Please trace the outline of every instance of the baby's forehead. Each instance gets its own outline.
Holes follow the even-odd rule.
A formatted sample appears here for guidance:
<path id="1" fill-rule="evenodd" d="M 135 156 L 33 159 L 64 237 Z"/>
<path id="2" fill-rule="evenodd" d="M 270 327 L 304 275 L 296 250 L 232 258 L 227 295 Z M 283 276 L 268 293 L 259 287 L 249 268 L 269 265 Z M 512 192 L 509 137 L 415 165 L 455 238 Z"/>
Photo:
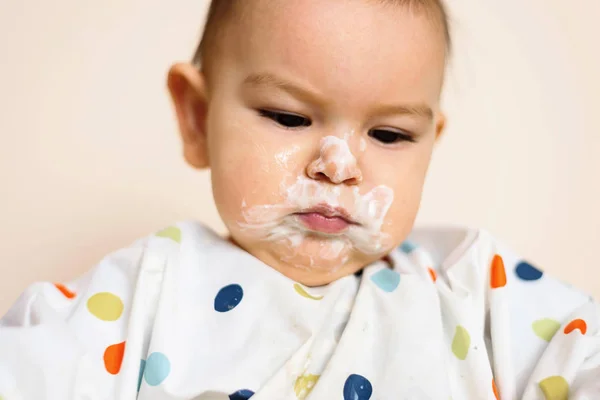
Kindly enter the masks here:
<path id="1" fill-rule="evenodd" d="M 295 81 L 319 94 L 319 98 L 327 98 L 349 109 L 361 103 L 380 103 L 397 98 L 397 93 L 401 92 L 405 96 L 402 100 L 411 103 L 432 103 L 439 97 L 445 68 L 445 45 L 439 34 L 426 19 L 425 15 L 416 17 L 407 10 L 397 9 L 393 12 L 365 1 L 354 1 L 352 8 L 345 2 L 326 0 L 322 3 L 306 0 L 301 7 L 291 3 L 276 10 L 269 9 L 249 15 L 229 41 L 231 62 L 223 70 L 235 69 L 240 72 L 236 75 L 244 79 L 253 74 L 275 75 L 282 80 Z"/>
<path id="2" fill-rule="evenodd" d="M 350 2 L 335 0 L 296 0 L 292 2 L 287 0 L 213 0 L 210 6 L 202 39 L 194 57 L 194 63 L 198 65 L 217 57 L 215 53 L 220 53 L 235 45 L 226 46 L 223 40 L 233 32 L 233 36 L 256 37 L 257 29 L 273 36 L 280 36 L 297 24 L 304 25 L 303 29 L 293 31 L 293 39 L 310 40 L 309 28 L 314 27 L 320 36 L 345 39 L 351 31 L 358 31 L 374 42 L 378 42 L 380 36 L 386 34 L 380 29 L 365 29 L 366 22 L 371 22 L 376 27 L 384 21 L 386 15 L 397 15 L 398 24 L 402 24 L 407 16 L 431 27 L 440 35 L 437 39 L 441 39 L 446 50 L 450 50 L 450 37 L 447 13 L 441 0 L 354 0 Z M 411 35 L 398 33 L 394 36 L 397 41 L 412 40 Z M 330 25 L 343 25 L 341 32 L 333 32 L 324 28 Z M 292 40 L 286 51 L 294 51 Z M 379 10 L 379 15 L 370 11 Z M 312 24 L 305 21 L 319 21 Z M 345 15 L 351 18 L 339 18 Z"/>

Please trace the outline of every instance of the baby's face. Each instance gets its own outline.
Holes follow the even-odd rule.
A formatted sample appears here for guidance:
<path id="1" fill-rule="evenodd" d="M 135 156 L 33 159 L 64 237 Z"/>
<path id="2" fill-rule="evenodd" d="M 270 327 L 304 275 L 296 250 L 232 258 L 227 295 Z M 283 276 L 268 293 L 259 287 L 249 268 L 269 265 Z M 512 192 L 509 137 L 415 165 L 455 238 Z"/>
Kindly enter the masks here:
<path id="1" fill-rule="evenodd" d="M 325 284 L 356 271 L 388 253 L 402 242 L 411 230 L 419 207 L 423 185 L 435 140 L 444 125 L 438 106 L 445 65 L 445 44 L 443 35 L 425 15 L 416 15 L 405 9 L 364 1 L 302 0 L 262 0 L 257 3 L 225 42 L 226 50 L 215 69 L 204 127 L 207 137 L 206 153 L 212 173 L 214 196 L 219 212 L 235 242 L 250 253 L 290 278 L 310 286 Z"/>

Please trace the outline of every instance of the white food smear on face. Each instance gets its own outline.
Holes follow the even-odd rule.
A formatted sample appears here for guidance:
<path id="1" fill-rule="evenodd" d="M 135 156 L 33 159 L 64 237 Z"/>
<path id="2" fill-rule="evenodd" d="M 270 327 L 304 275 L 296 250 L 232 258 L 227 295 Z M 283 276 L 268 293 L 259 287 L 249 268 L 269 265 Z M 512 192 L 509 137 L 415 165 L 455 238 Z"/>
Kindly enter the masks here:
<path id="1" fill-rule="evenodd" d="M 344 140 L 347 142 L 353 137 L 355 132 L 354 129 L 351 129 L 351 130 L 345 133 L 344 136 Z"/>
<path id="2" fill-rule="evenodd" d="M 363 138 L 361 138 L 360 141 L 360 151 L 363 152 L 366 150 L 366 146 L 367 144 L 365 139 Z"/>
<path id="3" fill-rule="evenodd" d="M 281 168 L 288 169 L 289 167 L 288 163 L 291 156 L 301 149 L 296 145 L 295 145 L 290 148 L 280 152 L 275 155 L 275 158 L 277 163 Z"/>
<path id="4" fill-rule="evenodd" d="M 338 184 L 343 182 L 350 177 L 354 177 L 361 174 L 357 167 L 357 161 L 351 151 L 347 141 L 334 136 L 327 136 L 322 139 L 320 145 L 320 155 L 318 160 L 312 166 L 315 172 L 325 173 L 333 183 Z"/>
<path id="5" fill-rule="evenodd" d="M 361 195 L 358 186 L 341 185 L 350 176 L 360 174 L 354 157 L 346 140 L 333 136 L 327 136 L 320 140 L 320 156 L 309 167 L 326 174 L 334 185 L 309 178 L 303 175 L 297 176 L 294 182 L 290 184 L 289 180 L 284 180 L 280 185 L 280 194 L 286 199 L 280 204 L 248 206 L 244 200 L 242 204 L 242 213 L 244 221 L 239 224 L 244 230 L 251 232 L 262 240 L 286 243 L 290 251 L 289 260 L 298 255 L 298 250 L 309 234 L 321 236 L 318 257 L 327 260 L 337 260 L 346 248 L 351 247 L 365 254 L 375 254 L 383 252 L 391 245 L 389 236 L 381 231 L 384 219 L 394 199 L 393 189 L 383 185 L 378 186 Z M 308 230 L 293 214 L 322 204 L 326 204 L 332 207 L 342 207 L 346 209 L 357 224 L 350 225 L 346 231 L 337 235 L 319 234 Z M 288 163 L 291 156 L 299 148 L 295 146 L 290 149 L 276 154 L 276 161 L 282 169 L 289 170 Z M 364 138 L 360 142 L 361 150 L 367 146 Z M 340 267 L 349 259 L 346 254 L 341 261 Z M 310 257 L 310 267 L 315 263 L 314 259 Z M 346 139 L 354 133 L 346 134 Z M 303 268 L 308 266 L 297 266 Z"/>

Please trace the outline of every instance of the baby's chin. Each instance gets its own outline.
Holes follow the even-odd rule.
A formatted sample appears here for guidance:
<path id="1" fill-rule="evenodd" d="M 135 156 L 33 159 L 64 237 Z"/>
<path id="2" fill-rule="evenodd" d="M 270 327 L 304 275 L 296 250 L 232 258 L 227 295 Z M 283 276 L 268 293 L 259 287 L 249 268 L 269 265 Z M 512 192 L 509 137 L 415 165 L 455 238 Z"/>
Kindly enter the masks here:
<path id="1" fill-rule="evenodd" d="M 310 286 L 321 286 L 332 282 L 345 276 L 353 274 L 375 260 L 384 256 L 368 255 L 363 254 L 353 247 L 347 239 L 340 237 L 329 237 L 317 235 L 306 235 L 299 239 L 282 238 L 275 241 L 263 240 L 254 243 L 242 240 L 244 249 L 268 265 L 294 281 Z"/>

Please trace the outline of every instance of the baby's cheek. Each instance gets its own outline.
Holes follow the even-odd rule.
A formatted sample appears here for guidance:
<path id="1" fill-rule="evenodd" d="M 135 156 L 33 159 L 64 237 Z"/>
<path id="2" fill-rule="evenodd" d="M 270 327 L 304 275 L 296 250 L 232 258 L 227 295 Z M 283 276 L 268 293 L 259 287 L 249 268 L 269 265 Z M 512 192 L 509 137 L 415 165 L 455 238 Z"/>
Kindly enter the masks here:
<path id="1" fill-rule="evenodd" d="M 240 205 L 242 201 L 238 194 L 240 189 L 236 188 L 235 189 L 236 183 L 228 184 L 227 181 L 220 177 L 213 174 L 211 177 L 212 180 L 213 196 L 218 212 L 225 224 L 229 227 L 231 221 L 237 219 L 236 215 L 239 213 Z"/>
<path id="2" fill-rule="evenodd" d="M 214 170 L 211 178 L 213 182 L 213 191 L 214 199 L 221 217 L 230 230 L 239 229 L 240 224 L 258 224 L 269 222 L 274 206 L 283 202 L 279 190 L 279 184 L 251 171 L 246 172 L 242 170 L 224 169 L 218 172 Z"/>
<path id="3" fill-rule="evenodd" d="M 394 247 L 400 244 L 412 230 L 418 211 L 420 199 L 420 196 L 413 194 L 406 194 L 402 195 L 400 191 L 396 196 L 386 216 L 385 216 L 382 228 L 383 233 L 390 235 L 394 243 Z"/>

